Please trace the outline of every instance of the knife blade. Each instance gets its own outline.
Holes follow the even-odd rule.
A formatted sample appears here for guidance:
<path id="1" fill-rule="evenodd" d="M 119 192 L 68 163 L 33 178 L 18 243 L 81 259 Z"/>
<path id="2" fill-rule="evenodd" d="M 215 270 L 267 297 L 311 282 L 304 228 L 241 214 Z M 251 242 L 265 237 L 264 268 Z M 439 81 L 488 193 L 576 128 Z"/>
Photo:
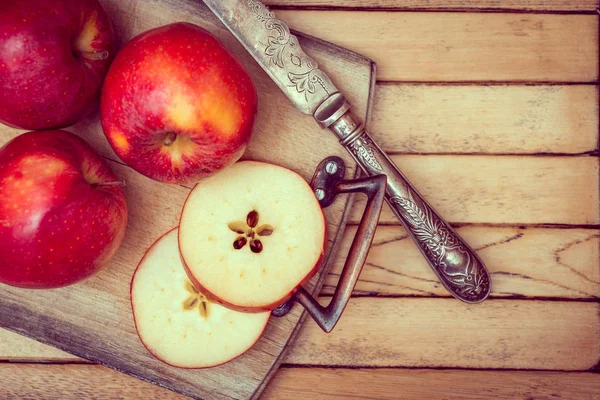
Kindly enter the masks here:
<path id="1" fill-rule="evenodd" d="M 224 24 L 286 95 L 299 111 L 312 116 L 321 127 L 330 129 L 353 157 L 364 173 L 369 176 L 382 174 L 387 176 L 386 201 L 412 238 L 442 284 L 454 297 L 468 303 L 477 303 L 487 299 L 491 289 L 490 276 L 485 266 L 477 254 L 427 202 L 407 179 L 367 132 L 364 126 L 352 113 L 350 104 L 324 71 L 318 68 L 318 64 L 304 52 L 286 24 L 280 20 L 258 0 L 202 0 Z"/>

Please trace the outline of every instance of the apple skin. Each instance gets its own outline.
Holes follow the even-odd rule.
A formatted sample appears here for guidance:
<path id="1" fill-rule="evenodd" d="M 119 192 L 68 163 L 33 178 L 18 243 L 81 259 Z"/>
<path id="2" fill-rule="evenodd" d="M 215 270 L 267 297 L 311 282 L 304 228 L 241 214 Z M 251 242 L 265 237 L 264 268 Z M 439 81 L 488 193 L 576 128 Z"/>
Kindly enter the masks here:
<path id="1" fill-rule="evenodd" d="M 72 125 L 95 109 L 98 103 L 99 92 L 113 55 L 114 37 L 111 23 L 97 0 L 1 0 L 0 5 L 0 122 L 12 127 L 31 130 L 54 129 Z"/>
<path id="2" fill-rule="evenodd" d="M 104 84 L 101 100 L 101 122 L 106 136 L 114 151 L 126 164 L 147 177 L 166 183 L 193 183 L 237 161 L 243 153 L 251 137 L 257 106 L 256 90 L 248 73 L 229 51 L 208 31 L 190 23 L 174 23 L 145 32 L 130 41 L 119 53 L 112 64 Z"/>
<path id="3" fill-rule="evenodd" d="M 244 354 L 259 340 L 268 324 L 266 324 L 260 334 L 257 336 L 255 341 L 242 352 L 233 358 L 227 361 L 207 367 L 183 367 L 172 364 L 156 356 L 146 344 L 139 333 L 138 323 L 136 319 L 135 314 L 133 311 L 133 282 L 137 271 L 140 267 L 148 254 L 155 244 L 159 242 L 164 237 L 171 233 L 174 230 L 179 229 L 176 226 L 164 234 L 152 244 L 144 254 L 133 274 L 130 284 L 130 303 L 132 307 L 132 313 L 135 327 L 142 344 L 151 355 L 163 363 L 172 367 L 183 369 L 199 369 L 214 368 L 231 362 L 242 356 Z M 185 267 L 188 278 L 190 274 L 188 272 L 187 267 Z M 195 280 L 192 280 L 192 284 L 196 285 Z M 254 311 L 259 313 L 259 310 Z M 199 289 L 199 286 L 195 287 Z M 220 301 L 219 304 L 223 304 Z M 208 295 L 204 294 L 208 297 Z"/>
<path id="4" fill-rule="evenodd" d="M 127 205 L 118 180 L 105 161 L 83 139 L 64 131 L 25 132 L 0 148 L 0 282 L 14 286 L 26 288 L 55 288 L 69 285 L 88 277 L 107 265 L 120 246 L 125 233 L 127 221 Z"/>

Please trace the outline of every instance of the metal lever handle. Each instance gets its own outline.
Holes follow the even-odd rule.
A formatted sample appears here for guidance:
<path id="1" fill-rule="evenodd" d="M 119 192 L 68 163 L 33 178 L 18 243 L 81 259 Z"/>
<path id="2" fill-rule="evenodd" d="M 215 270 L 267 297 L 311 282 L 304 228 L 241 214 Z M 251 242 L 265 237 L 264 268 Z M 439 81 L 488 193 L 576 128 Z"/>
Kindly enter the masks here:
<path id="1" fill-rule="evenodd" d="M 394 213 L 400 220 L 446 289 L 456 298 L 468 303 L 477 303 L 486 299 L 490 292 L 490 276 L 482 261 L 463 239 L 440 216 L 417 191 L 369 135 L 349 110 L 350 106 L 341 93 L 337 93 L 331 96 L 315 113 L 315 117 L 323 127 L 328 127 L 340 138 L 340 142 L 352 155 L 367 176 L 384 174 L 387 178 L 386 200 Z"/>
<path id="2" fill-rule="evenodd" d="M 350 249 L 334 294 L 329 304 L 325 308 L 302 287 L 295 295 L 297 301 L 302 304 L 320 327 L 326 332 L 330 332 L 338 322 L 351 296 L 353 290 L 357 282 L 365 262 L 374 237 L 384 199 L 386 183 L 385 175 L 380 175 L 348 181 L 341 181 L 333 186 L 333 190 L 322 188 L 315 181 L 319 180 L 318 171 L 312 184 L 323 208 L 328 206 L 336 195 L 343 193 L 363 192 L 368 198 L 365 209 Z"/>
<path id="3" fill-rule="evenodd" d="M 319 326 L 327 333 L 331 332 L 339 320 L 350 298 L 362 270 L 374 237 L 385 195 L 386 179 L 385 175 L 380 175 L 348 181 L 343 180 L 344 172 L 344 161 L 337 157 L 329 157 L 320 163 L 314 176 L 311 185 L 320 204 L 324 208 L 330 205 L 338 194 L 360 192 L 366 194 L 368 198 L 365 209 L 350 249 L 334 294 L 329 303 L 326 307 L 321 306 L 315 298 L 304 288 L 300 288 L 291 300 L 272 312 L 275 316 L 285 315 L 292 307 L 294 299 L 301 303 Z"/>

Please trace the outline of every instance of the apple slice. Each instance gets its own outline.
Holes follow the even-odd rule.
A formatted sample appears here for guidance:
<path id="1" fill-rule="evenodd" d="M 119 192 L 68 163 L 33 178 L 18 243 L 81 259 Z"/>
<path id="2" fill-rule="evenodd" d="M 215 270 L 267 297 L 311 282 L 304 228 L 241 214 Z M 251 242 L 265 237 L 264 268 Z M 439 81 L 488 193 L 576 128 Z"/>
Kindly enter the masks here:
<path id="1" fill-rule="evenodd" d="M 264 329 L 270 316 L 269 312 L 251 314 L 238 312 L 208 301 L 190 282 L 180 260 L 177 239 L 177 229 L 175 228 L 163 236 L 152 245 L 138 265 L 131 282 L 131 300 L 135 323 L 138 334 L 145 347 L 158 359 L 173 366 L 187 368 L 203 368 L 219 365 L 231 360 L 245 352 L 258 340 Z"/>
<path id="2" fill-rule="evenodd" d="M 253 312 L 273 309 L 285 301 L 316 272 L 324 252 L 326 228 L 323 212 L 311 188 L 303 178 L 294 172 L 276 165 L 244 160 L 198 183 L 187 198 L 181 216 L 179 236 L 179 245 L 182 259 L 191 280 L 210 298 L 233 309 Z"/>

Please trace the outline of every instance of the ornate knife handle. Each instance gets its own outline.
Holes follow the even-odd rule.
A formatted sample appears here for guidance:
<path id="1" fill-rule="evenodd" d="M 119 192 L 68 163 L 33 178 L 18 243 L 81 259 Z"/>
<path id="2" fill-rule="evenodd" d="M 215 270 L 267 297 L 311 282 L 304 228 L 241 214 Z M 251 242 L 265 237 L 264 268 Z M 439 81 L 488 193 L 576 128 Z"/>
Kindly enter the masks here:
<path id="1" fill-rule="evenodd" d="M 316 110 L 315 117 L 323 126 L 331 129 L 340 139 L 340 143 L 349 151 L 367 176 L 382 174 L 387 176 L 386 200 L 394 213 L 398 217 L 429 263 L 441 282 L 454 297 L 468 303 L 477 303 L 486 299 L 490 292 L 490 276 L 482 261 L 470 247 L 436 211 L 431 207 L 374 141 L 350 111 L 350 106 L 342 94 L 336 93 L 329 98 Z"/>

